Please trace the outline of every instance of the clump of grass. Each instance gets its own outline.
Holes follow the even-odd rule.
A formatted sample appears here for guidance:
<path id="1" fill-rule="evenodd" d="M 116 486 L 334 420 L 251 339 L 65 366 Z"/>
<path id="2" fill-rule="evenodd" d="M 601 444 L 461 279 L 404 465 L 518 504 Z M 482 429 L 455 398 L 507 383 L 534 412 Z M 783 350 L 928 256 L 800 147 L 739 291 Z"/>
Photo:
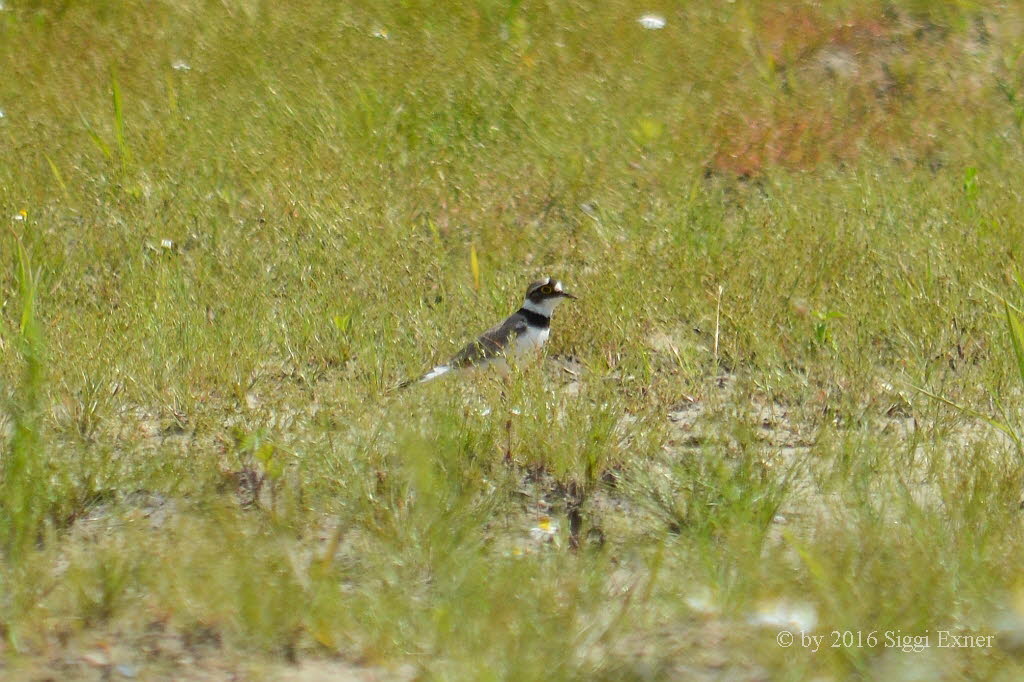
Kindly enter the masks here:
<path id="1" fill-rule="evenodd" d="M 1019 457 L 1024 461 L 1024 422 L 1017 416 L 1018 412 L 1005 404 L 1004 398 L 995 392 L 990 392 L 990 399 L 996 413 L 986 413 L 963 404 L 958 403 L 923 388 L 917 388 L 921 393 L 935 400 L 955 408 L 963 413 L 984 421 L 992 426 L 1007 437 L 1016 449 Z M 1021 320 L 1021 309 L 1004 297 L 1000 297 L 1002 301 L 1005 324 L 1010 343 L 1010 354 L 1013 369 L 1020 381 L 1020 390 L 1024 390 L 1024 324 Z M 1021 294 L 1024 294 L 1024 280 L 1018 275 L 1015 279 Z"/>
<path id="2" fill-rule="evenodd" d="M 46 363 L 41 329 L 37 317 L 39 270 L 34 268 L 27 250 L 20 239 L 13 237 L 20 312 L 15 329 L 8 336 L 23 364 L 21 380 L 7 401 L 6 410 L 10 416 L 12 429 L 10 437 L 1 442 L 2 477 L 0 481 L 0 503 L 3 511 L 0 531 L 6 560 L 16 565 L 22 561 L 39 540 L 50 499 L 48 461 L 49 450 L 42 440 L 42 422 L 46 395 L 44 385 Z"/>

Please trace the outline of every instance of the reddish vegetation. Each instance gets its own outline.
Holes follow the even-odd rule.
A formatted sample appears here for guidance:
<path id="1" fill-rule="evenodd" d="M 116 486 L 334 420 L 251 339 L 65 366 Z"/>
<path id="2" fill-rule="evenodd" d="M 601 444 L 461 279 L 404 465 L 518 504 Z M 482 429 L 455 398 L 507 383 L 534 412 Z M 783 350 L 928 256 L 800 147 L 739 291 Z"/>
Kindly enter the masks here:
<path id="1" fill-rule="evenodd" d="M 744 177 L 756 176 L 773 166 L 800 171 L 825 163 L 852 160 L 866 148 L 885 149 L 900 148 L 899 154 L 923 163 L 934 156 L 935 142 L 930 135 L 907 135 L 907 128 L 930 128 L 930 122 L 911 120 L 921 109 L 907 110 L 920 96 L 912 77 L 895 75 L 916 63 L 954 60 L 960 47 L 934 26 L 892 16 L 828 20 L 808 6 L 767 9 L 754 23 L 754 47 L 749 72 L 740 78 L 752 84 L 749 95 L 733 110 L 720 112 L 712 131 L 718 145 L 708 164 L 708 172 Z M 928 95 L 940 98 L 946 95 L 929 91 Z M 766 80 L 774 80 L 770 87 L 762 87 Z"/>
<path id="2" fill-rule="evenodd" d="M 841 125 L 829 111 L 805 111 L 779 112 L 720 124 L 722 141 L 711 163 L 711 170 L 730 173 L 742 177 L 751 177 L 759 174 L 768 166 L 779 166 L 792 169 L 812 168 L 826 159 L 855 155 L 857 142 L 862 136 L 860 128 Z"/>

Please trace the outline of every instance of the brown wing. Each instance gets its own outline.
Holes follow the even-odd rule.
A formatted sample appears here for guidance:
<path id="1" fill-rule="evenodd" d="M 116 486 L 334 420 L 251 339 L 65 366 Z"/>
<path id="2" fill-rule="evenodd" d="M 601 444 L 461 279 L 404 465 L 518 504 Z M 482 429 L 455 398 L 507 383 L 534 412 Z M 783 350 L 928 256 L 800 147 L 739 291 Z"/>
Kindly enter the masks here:
<path id="1" fill-rule="evenodd" d="M 462 367 L 501 355 L 515 339 L 527 329 L 527 323 L 525 318 L 518 314 L 513 314 L 501 324 L 485 332 L 475 341 L 467 345 L 453 357 L 450 364 L 456 367 Z"/>

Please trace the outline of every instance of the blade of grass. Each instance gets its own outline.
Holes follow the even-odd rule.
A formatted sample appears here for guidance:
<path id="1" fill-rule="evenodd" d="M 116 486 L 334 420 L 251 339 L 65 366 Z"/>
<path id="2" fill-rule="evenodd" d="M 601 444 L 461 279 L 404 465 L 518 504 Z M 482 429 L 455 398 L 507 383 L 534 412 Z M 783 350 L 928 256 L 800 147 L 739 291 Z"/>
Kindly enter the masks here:
<path id="1" fill-rule="evenodd" d="M 1024 452 L 1024 440 L 1007 422 L 1003 422 L 991 416 L 964 405 L 959 404 L 955 402 L 921 387 L 907 383 L 908 386 L 928 397 L 943 403 L 973 417 L 983 420 L 1008 436 L 1015 444 L 1019 451 Z"/>
<path id="2" fill-rule="evenodd" d="M 476 249 L 475 245 L 471 245 L 470 258 L 470 265 L 472 274 L 474 290 L 479 292 L 480 286 L 480 268 Z"/>
<path id="3" fill-rule="evenodd" d="M 51 172 L 60 188 L 65 200 L 70 201 L 70 194 L 66 184 L 63 179 L 59 170 L 55 163 L 49 155 L 44 155 L 50 168 Z"/>
<path id="4" fill-rule="evenodd" d="M 112 160 L 113 154 L 110 147 L 99 135 L 93 128 L 86 119 L 82 115 L 82 122 L 90 138 L 94 145 L 108 160 Z"/>
<path id="5" fill-rule="evenodd" d="M 1019 319 L 1010 309 L 1009 304 L 1004 301 L 1004 305 L 1007 323 L 1010 334 L 1012 346 L 1017 365 L 1018 372 L 1023 385 L 1024 383 L 1024 326 Z"/>
<path id="6" fill-rule="evenodd" d="M 120 88 L 117 80 L 115 71 L 111 70 L 110 80 L 111 84 L 114 119 L 116 141 L 121 162 L 122 172 L 126 174 L 131 159 L 131 155 L 125 137 L 123 101 Z"/>
<path id="7" fill-rule="evenodd" d="M 178 112 L 177 99 L 172 75 L 168 73 L 165 78 L 167 89 L 168 108 L 172 115 L 173 116 L 177 116 Z"/>

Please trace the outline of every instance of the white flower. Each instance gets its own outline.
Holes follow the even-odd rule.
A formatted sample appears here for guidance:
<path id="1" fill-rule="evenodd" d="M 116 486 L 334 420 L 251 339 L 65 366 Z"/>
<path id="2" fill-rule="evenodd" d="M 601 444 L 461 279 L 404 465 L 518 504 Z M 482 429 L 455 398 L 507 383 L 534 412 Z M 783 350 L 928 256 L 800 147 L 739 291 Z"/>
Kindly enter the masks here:
<path id="1" fill-rule="evenodd" d="M 637 20 L 643 28 L 650 30 L 658 30 L 663 29 L 666 25 L 666 20 L 664 16 L 652 13 L 648 13 L 643 15 Z"/>
<path id="2" fill-rule="evenodd" d="M 172 62 L 172 69 L 180 71 L 191 71 L 191 66 L 183 60 L 179 59 Z"/>

